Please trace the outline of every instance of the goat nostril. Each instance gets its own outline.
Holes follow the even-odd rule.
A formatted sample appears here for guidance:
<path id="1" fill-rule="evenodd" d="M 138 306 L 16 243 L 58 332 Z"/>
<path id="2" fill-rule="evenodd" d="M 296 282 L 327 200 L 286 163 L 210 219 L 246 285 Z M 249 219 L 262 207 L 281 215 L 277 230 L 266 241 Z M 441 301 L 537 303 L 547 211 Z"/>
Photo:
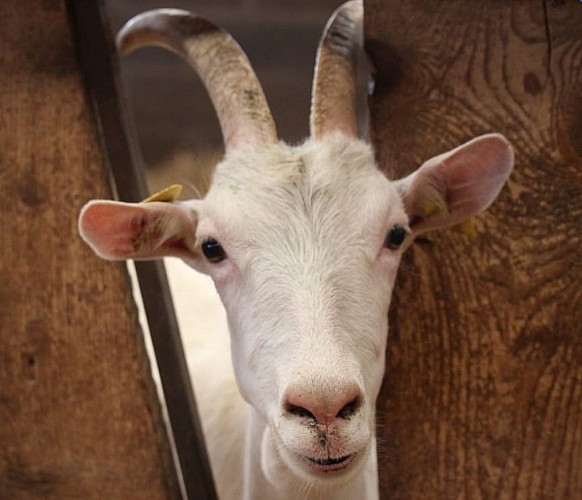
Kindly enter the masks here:
<path id="1" fill-rule="evenodd" d="M 348 420 L 360 410 L 364 403 L 364 395 L 356 384 L 338 384 L 337 388 L 332 386 L 332 390 L 324 386 L 311 387 L 306 383 L 307 388 L 292 387 L 287 390 L 284 397 L 282 408 L 287 416 L 291 416 L 306 421 L 328 426 L 334 422 L 340 425 L 340 420 Z"/>
<path id="2" fill-rule="evenodd" d="M 287 412 L 295 416 L 306 419 L 311 419 L 316 420 L 316 417 L 308 410 L 300 406 L 288 403 L 285 408 Z"/>
<path id="3" fill-rule="evenodd" d="M 337 414 L 337 418 L 347 419 L 351 416 L 358 410 L 361 405 L 361 400 L 359 396 L 356 396 L 349 402 L 341 408 Z"/>

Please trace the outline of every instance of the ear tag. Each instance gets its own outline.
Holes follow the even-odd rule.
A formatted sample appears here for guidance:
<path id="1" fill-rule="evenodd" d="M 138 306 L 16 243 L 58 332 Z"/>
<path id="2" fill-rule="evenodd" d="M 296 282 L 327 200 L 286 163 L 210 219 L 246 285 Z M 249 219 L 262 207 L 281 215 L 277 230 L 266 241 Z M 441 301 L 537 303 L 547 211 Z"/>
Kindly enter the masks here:
<path id="1" fill-rule="evenodd" d="M 418 207 L 419 215 L 423 218 L 427 218 L 442 215 L 448 213 L 448 208 L 447 204 L 445 200 L 442 196 L 438 195 L 424 197 Z"/>
<path id="2" fill-rule="evenodd" d="M 179 184 L 173 184 L 161 190 L 142 200 L 142 203 L 157 202 L 172 202 L 176 200 L 179 196 L 183 190 L 183 186 Z"/>
<path id="3" fill-rule="evenodd" d="M 457 233 L 459 233 L 471 239 L 477 238 L 477 229 L 473 217 L 462 222 L 451 227 L 451 230 Z"/>
<path id="4" fill-rule="evenodd" d="M 440 196 L 427 197 L 422 202 L 419 208 L 422 217 L 426 218 L 448 213 L 448 207 L 445 200 Z M 477 229 L 474 220 L 470 218 L 451 227 L 450 229 L 455 232 L 470 238 L 475 238 L 477 235 Z"/>

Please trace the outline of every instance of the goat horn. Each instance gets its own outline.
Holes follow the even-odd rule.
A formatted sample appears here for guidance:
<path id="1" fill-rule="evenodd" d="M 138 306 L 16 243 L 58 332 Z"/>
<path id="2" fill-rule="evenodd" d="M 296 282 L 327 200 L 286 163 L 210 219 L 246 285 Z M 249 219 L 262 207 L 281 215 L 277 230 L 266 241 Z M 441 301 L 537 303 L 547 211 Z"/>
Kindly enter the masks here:
<path id="1" fill-rule="evenodd" d="M 186 59 L 200 77 L 210 96 L 218 116 L 227 151 L 248 143 L 272 143 L 277 141 L 276 127 L 261 86 L 244 52 L 233 38 L 225 31 L 203 18 L 183 10 L 173 9 L 157 9 L 137 15 L 127 22 L 118 35 L 117 42 L 120 52 L 126 54 L 144 46 L 159 46 L 172 51 Z"/>
<path id="2" fill-rule="evenodd" d="M 315 138 L 320 138 L 326 134 L 335 131 L 339 131 L 353 137 L 358 137 L 355 103 L 356 70 L 357 56 L 361 45 L 362 31 L 363 7 L 361 0 L 352 0 L 345 3 L 336 10 L 331 17 L 323 33 L 318 49 L 313 83 L 310 122 L 311 135 Z"/>

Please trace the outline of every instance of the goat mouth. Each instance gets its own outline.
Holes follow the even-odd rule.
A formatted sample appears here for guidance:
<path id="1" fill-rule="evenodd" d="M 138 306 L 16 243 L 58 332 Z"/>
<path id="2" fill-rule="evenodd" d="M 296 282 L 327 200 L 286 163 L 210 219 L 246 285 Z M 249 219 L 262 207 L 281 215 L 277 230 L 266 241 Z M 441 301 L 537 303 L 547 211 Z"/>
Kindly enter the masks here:
<path id="1" fill-rule="evenodd" d="M 308 457 L 308 456 L 302 457 L 308 465 L 317 471 L 326 472 L 338 471 L 347 468 L 351 463 L 355 456 L 355 452 L 354 454 L 346 455 L 341 457 L 324 459 Z"/>

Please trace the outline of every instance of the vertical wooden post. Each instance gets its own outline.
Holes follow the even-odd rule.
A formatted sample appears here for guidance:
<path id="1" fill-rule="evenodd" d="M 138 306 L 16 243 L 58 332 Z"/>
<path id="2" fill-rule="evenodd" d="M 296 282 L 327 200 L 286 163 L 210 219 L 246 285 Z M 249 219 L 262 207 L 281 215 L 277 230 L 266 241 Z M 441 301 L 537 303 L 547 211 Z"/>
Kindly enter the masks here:
<path id="1" fill-rule="evenodd" d="M 66 0 L 79 61 L 96 120 L 100 124 L 99 135 L 117 195 L 121 200 L 136 202 L 148 196 L 142 162 L 133 126 L 120 84 L 120 75 L 117 52 L 112 34 L 107 21 L 103 1 Z M 189 498 L 212 500 L 216 498 L 215 490 L 185 356 L 163 263 L 159 261 L 136 262 L 135 266 L 159 373 L 185 494 Z"/>
<path id="2" fill-rule="evenodd" d="M 0 291 L 0 498 L 180 498 L 180 493 L 136 315 L 125 267 L 103 262 L 93 256 L 77 235 L 76 221 L 81 205 L 92 197 L 112 197 L 98 144 L 95 123 L 85 101 L 78 67 L 75 58 L 63 0 L 5 1 L 0 4 L 0 188 L 1 280 Z"/>
<path id="3" fill-rule="evenodd" d="M 516 170 L 493 208 L 476 220 L 478 236 L 471 238 L 449 231 L 432 234 L 416 243 L 403 262 L 393 302 L 385 384 L 379 401 L 381 485 L 383 498 L 582 498 L 582 4 L 576 2 L 419 1 L 366 0 L 366 43 L 377 70 L 376 90 L 371 100 L 372 129 L 380 163 L 396 177 L 405 174 L 426 159 L 479 134 L 492 131 L 504 133 L 516 147 Z"/>

